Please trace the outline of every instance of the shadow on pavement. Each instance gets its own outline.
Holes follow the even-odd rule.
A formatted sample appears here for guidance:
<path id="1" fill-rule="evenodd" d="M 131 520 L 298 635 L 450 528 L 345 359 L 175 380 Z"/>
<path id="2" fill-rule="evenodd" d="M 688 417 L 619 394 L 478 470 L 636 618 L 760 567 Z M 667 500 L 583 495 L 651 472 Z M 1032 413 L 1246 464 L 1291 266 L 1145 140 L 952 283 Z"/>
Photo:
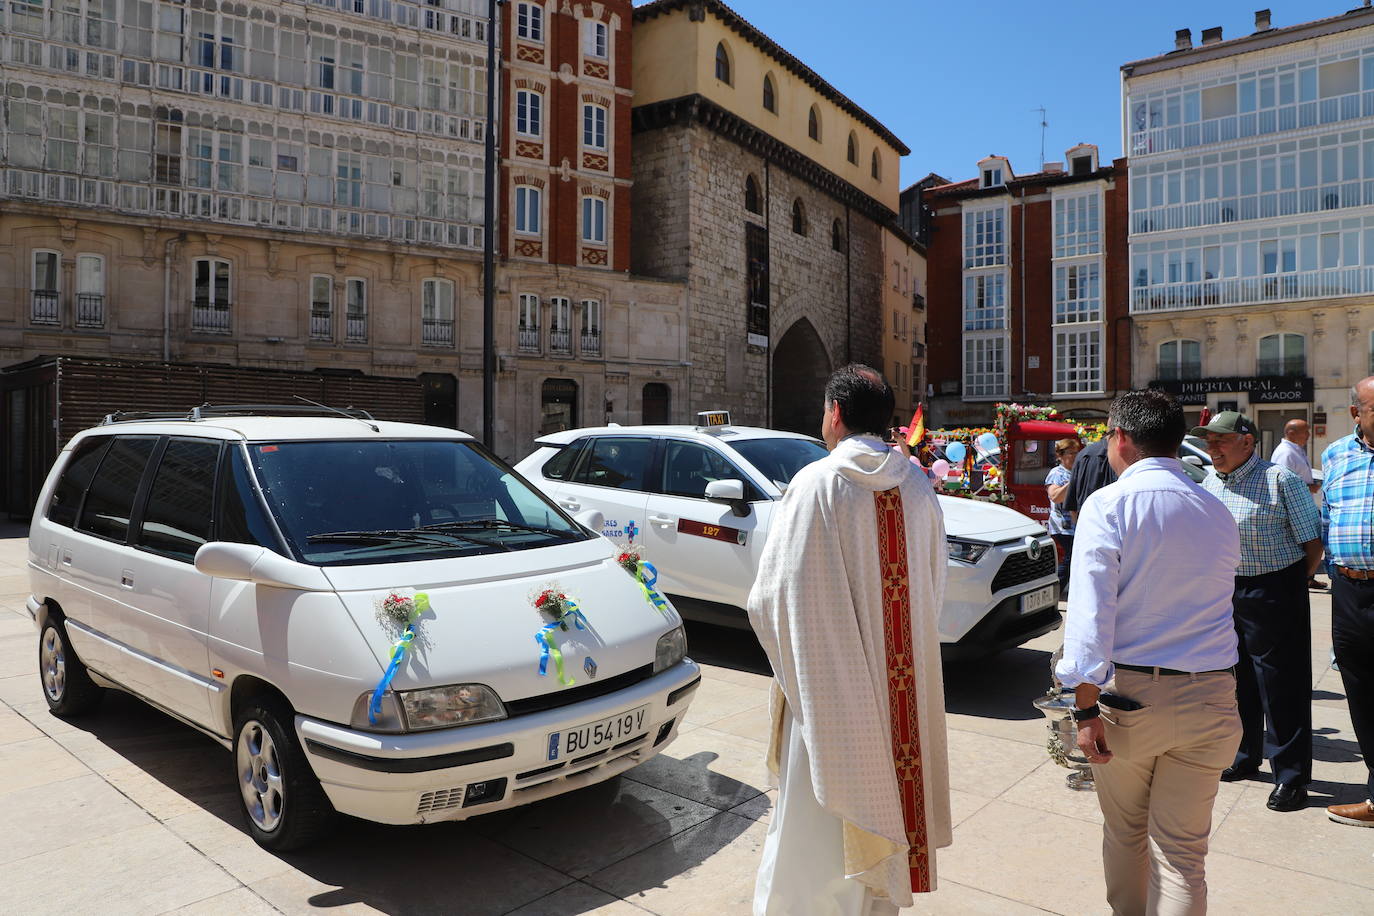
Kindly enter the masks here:
<path id="1" fill-rule="evenodd" d="M 671 744 L 664 753 L 623 776 L 559 797 L 465 821 L 402 827 L 382 825 L 341 816 L 322 840 L 306 850 L 277 856 L 305 876 L 331 888 L 313 894 L 309 880 L 284 890 L 315 907 L 334 907 L 361 903 L 387 913 L 502 914 L 548 896 L 548 912 L 575 914 L 603 905 L 606 900 L 585 888 L 567 896 L 557 893 L 575 882 L 662 843 L 660 849 L 615 872 L 616 892 L 622 895 L 657 886 L 694 867 L 734 841 L 752 822 L 738 817 L 716 818 L 725 808 L 674 794 L 670 788 L 703 785 L 709 792 L 692 796 L 745 800 L 765 791 L 705 770 L 713 755 L 696 754 L 680 760 L 671 756 Z M 67 722 L 170 790 L 247 836 L 237 797 L 231 753 L 211 739 L 127 695 L 111 690 L 97 712 Z M 710 823 L 683 840 L 682 832 Z M 106 772 L 123 766 L 107 760 Z"/>
<path id="2" fill-rule="evenodd" d="M 1019 646 L 986 658 L 944 663 L 944 671 L 946 712 L 950 713 L 1006 720 L 1027 720 L 1041 718 L 1041 714 L 1032 704 L 1035 699 L 1045 694 L 1050 686 L 1049 652 Z"/>
<path id="3" fill-rule="evenodd" d="M 752 630 L 739 629 L 692 621 L 687 621 L 686 626 L 688 637 L 689 655 L 700 663 L 771 677 L 772 673 L 771 665 Z"/>

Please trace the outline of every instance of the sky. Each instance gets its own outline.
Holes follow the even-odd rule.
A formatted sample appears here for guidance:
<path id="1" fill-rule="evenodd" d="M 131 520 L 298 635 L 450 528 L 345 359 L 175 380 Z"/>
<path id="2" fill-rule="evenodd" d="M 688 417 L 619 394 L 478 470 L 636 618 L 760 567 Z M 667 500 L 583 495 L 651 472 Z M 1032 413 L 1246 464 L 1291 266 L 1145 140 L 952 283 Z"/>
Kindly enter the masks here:
<path id="1" fill-rule="evenodd" d="M 724 0 L 732 8 L 892 130 L 913 152 L 902 160 L 903 187 L 933 171 L 954 181 L 974 177 L 977 160 L 994 153 L 1008 156 L 1016 173 L 1038 171 L 1041 145 L 1041 106 L 1047 110 L 1044 143 L 1046 161 L 1063 161 L 1063 152 L 1079 142 L 1097 143 L 1103 163 L 1120 156 L 1120 65 L 1173 50 L 1175 30 L 1189 27 L 1198 46 L 1203 28 L 1221 26 L 1227 39 L 1252 33 L 1255 10 L 1269 4 L 1275 28 L 1343 13 L 1363 0 L 1154 0 L 1135 4 L 1070 0 Z"/>

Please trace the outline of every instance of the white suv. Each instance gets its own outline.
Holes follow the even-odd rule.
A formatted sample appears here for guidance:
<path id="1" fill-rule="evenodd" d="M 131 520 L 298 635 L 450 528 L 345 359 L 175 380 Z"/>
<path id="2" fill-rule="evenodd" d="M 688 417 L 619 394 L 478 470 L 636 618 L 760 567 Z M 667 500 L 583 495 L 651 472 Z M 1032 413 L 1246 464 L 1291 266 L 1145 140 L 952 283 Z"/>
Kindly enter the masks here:
<path id="1" fill-rule="evenodd" d="M 539 800 L 609 778 L 658 753 L 674 736 L 700 679 L 674 609 L 656 606 L 618 561 L 612 544 L 580 525 L 464 434 L 451 430 L 357 418 L 218 415 L 198 411 L 192 418 L 110 423 L 75 436 L 58 458 L 40 495 L 29 537 L 30 611 L 39 629 L 40 675 L 49 707 L 63 717 L 92 709 L 106 687 L 126 690 L 211 736 L 234 752 L 234 771 L 251 834 L 261 845 L 280 850 L 303 845 L 324 827 L 331 809 L 391 825 L 453 820 Z M 549 587 L 573 600 L 535 603 Z"/>
<path id="2" fill-rule="evenodd" d="M 686 618 L 747 629 L 745 606 L 776 502 L 798 469 L 828 453 L 815 438 L 779 431 L 728 425 L 728 415 L 702 415 L 717 425 L 588 428 L 554 433 L 537 440 L 538 449 L 517 464 L 517 470 L 571 513 L 597 509 L 604 515 L 603 534 L 615 541 L 642 544 L 647 560 L 659 570 L 659 586 Z M 986 654 L 1020 644 L 1059 625 L 1055 546 L 1041 525 L 1003 506 L 941 495 L 950 559 L 945 603 L 938 623 L 946 657 Z"/>

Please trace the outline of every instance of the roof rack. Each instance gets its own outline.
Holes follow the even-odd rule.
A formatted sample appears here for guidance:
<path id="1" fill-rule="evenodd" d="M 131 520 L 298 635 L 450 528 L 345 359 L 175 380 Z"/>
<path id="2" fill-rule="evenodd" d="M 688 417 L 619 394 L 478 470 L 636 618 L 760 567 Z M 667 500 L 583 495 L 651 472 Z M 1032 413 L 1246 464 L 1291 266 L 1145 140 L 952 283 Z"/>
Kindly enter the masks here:
<path id="1" fill-rule="evenodd" d="M 158 411 L 146 410 L 118 411 L 105 415 L 100 425 L 148 420 L 178 420 L 195 421 L 216 417 L 242 416 L 313 415 L 339 415 L 370 422 L 376 421 L 369 411 L 353 407 L 337 408 L 321 405 L 297 404 L 278 405 L 268 404 L 214 405 L 206 403 L 186 411 Z"/>

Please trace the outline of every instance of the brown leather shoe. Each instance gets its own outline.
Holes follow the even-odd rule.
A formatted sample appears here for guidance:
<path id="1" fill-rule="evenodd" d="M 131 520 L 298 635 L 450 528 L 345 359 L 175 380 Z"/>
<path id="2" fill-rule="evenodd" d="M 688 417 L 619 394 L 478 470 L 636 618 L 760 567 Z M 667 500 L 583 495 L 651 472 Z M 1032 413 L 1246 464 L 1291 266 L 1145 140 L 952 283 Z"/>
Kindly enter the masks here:
<path id="1" fill-rule="evenodd" d="M 1327 810 L 1330 820 L 1338 823 L 1355 826 L 1374 828 L 1374 802 L 1366 800 L 1355 804 L 1330 806 Z"/>

